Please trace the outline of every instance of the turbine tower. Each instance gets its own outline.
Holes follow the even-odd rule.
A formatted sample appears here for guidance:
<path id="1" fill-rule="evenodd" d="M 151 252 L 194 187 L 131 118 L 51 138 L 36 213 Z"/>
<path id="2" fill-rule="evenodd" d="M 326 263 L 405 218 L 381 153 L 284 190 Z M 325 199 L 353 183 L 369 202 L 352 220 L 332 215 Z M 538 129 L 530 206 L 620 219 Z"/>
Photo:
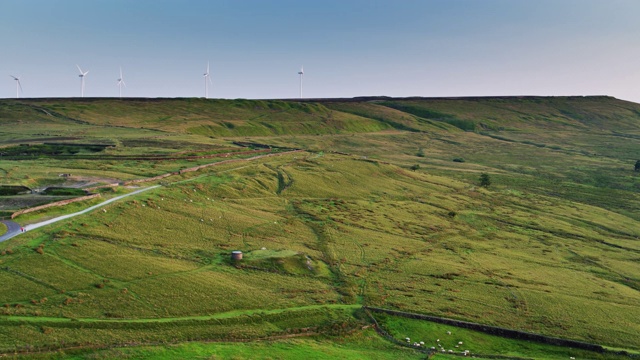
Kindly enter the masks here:
<path id="1" fill-rule="evenodd" d="M 205 73 L 203 74 L 205 83 L 205 99 L 208 98 L 208 85 L 213 83 L 212 82 L 210 75 L 210 71 L 209 62 L 207 62 L 207 68 Z"/>
<path id="2" fill-rule="evenodd" d="M 120 69 L 120 78 L 118 78 L 117 83 L 117 85 L 119 89 L 119 94 L 120 100 L 122 97 L 122 86 L 126 87 L 126 83 L 124 81 L 122 70 L 121 66 Z"/>
<path id="3" fill-rule="evenodd" d="M 19 98 L 19 92 L 23 92 L 20 81 L 20 77 L 16 77 L 12 75 L 10 75 L 16 82 L 16 98 Z"/>
<path id="4" fill-rule="evenodd" d="M 302 98 L 302 93 L 303 81 L 303 77 L 304 73 L 303 66 L 301 66 L 301 70 L 297 73 L 300 75 L 300 98 Z"/>
<path id="5" fill-rule="evenodd" d="M 84 78 L 88 73 L 90 71 L 83 72 L 79 65 L 76 65 L 80 73 L 79 76 L 81 80 L 81 97 L 84 97 L 84 92 L 85 82 Z"/>

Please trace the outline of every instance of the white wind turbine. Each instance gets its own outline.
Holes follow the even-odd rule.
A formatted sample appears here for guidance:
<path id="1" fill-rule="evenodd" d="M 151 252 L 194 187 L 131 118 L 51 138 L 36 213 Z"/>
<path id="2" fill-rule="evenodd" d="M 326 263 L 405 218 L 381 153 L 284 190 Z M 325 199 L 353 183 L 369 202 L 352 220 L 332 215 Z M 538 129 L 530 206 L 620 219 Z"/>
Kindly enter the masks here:
<path id="1" fill-rule="evenodd" d="M 304 73 L 303 66 L 301 66 L 301 70 L 297 73 L 300 75 L 300 98 L 302 98 L 302 93 L 303 81 L 303 77 Z"/>
<path id="2" fill-rule="evenodd" d="M 83 72 L 79 65 L 76 65 L 80 73 L 79 76 L 81 80 L 81 97 L 84 97 L 84 92 L 85 82 L 84 78 L 88 73 L 90 71 Z"/>
<path id="3" fill-rule="evenodd" d="M 16 82 L 16 98 L 19 98 L 19 92 L 23 92 L 20 81 L 20 77 L 16 77 L 12 75 L 10 75 Z"/>
<path id="4" fill-rule="evenodd" d="M 210 75 L 210 71 L 209 62 L 207 62 L 207 68 L 205 73 L 203 74 L 205 83 L 205 99 L 208 98 L 208 85 L 213 83 L 212 82 Z"/>
<path id="5" fill-rule="evenodd" d="M 120 78 L 118 78 L 117 83 L 117 85 L 119 89 L 119 97 L 122 98 L 122 86 L 126 87 L 126 83 L 124 81 L 122 70 L 121 66 L 120 68 Z"/>

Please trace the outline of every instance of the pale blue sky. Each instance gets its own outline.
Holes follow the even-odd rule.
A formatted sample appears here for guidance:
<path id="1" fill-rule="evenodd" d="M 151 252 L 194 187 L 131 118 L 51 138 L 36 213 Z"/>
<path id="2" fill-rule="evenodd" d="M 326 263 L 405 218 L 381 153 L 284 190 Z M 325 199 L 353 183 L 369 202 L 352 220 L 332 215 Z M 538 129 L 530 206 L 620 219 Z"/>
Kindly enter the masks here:
<path id="1" fill-rule="evenodd" d="M 640 0 L 388 0 L 325 0 L 321 1 L 265 0 L 186 0 L 0 0 L 0 32 L 3 36 L 0 58 L 0 97 L 15 97 L 15 81 L 8 75 L 20 75 L 25 97 L 68 97 L 80 95 L 80 83 L 75 63 L 87 71 L 85 96 L 117 96 L 118 67 L 122 66 L 127 87 L 122 93 L 132 97 L 187 97 L 204 96 L 203 71 L 210 60 L 213 82 L 209 97 L 224 98 L 293 98 L 298 96 L 298 72 L 301 65 L 305 68 L 304 97 L 346 97 L 372 95 L 405 96 L 564 95 L 609 95 L 640 103 Z"/>

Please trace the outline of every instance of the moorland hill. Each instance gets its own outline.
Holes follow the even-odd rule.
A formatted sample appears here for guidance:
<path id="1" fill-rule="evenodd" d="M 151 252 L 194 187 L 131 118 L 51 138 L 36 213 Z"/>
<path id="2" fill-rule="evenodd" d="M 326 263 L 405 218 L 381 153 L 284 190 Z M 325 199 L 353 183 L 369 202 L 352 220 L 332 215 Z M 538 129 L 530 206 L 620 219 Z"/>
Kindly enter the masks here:
<path id="1" fill-rule="evenodd" d="M 48 197 L 75 192 L 59 188 L 91 188 L 102 197 L 14 217 L 20 225 L 29 225 L 155 184 L 162 186 L 119 200 L 91 213 L 45 226 L 0 243 L 0 342 L 0 354 L 59 349 L 66 355 L 95 356 L 141 356 L 157 348 L 107 350 L 91 355 L 95 348 L 131 344 L 186 343 L 173 356 L 193 356 L 188 341 L 249 341 L 250 345 L 234 347 L 246 357 L 263 356 L 268 345 L 258 345 L 250 340 L 270 339 L 276 357 L 287 357 L 280 347 L 295 347 L 309 353 L 290 356 L 349 357 L 354 349 L 373 358 L 420 358 L 420 353 L 394 345 L 365 327 L 372 321 L 359 308 L 365 305 L 445 317 L 638 351 L 640 327 L 640 178 L 633 166 L 640 157 L 640 105 L 608 97 L 366 98 L 345 99 L 257 100 L 158 99 L 0 99 L 0 172 L 5 188 L 49 189 Z M 543 358 L 618 358 L 613 354 L 586 353 L 465 333 L 462 340 L 472 353 Z M 378 316 L 379 324 L 397 339 L 424 339 L 430 347 L 450 329 L 387 316 Z M 42 193 L 0 196 L 0 216 L 43 202 Z M 241 262 L 230 260 L 232 249 L 245 252 Z M 479 182 L 483 173 L 491 184 Z"/>

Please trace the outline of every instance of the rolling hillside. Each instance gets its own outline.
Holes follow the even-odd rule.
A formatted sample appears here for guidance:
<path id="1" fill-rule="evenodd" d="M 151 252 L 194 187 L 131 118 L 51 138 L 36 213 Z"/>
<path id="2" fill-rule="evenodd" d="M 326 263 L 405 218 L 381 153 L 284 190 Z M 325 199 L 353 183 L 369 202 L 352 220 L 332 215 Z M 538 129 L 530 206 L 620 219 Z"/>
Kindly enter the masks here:
<path id="1" fill-rule="evenodd" d="M 357 308 L 367 305 L 458 319 L 636 351 L 640 350 L 640 177 L 633 166 L 640 157 L 640 105 L 606 97 L 424 98 L 374 98 L 303 100 L 105 99 L 28 99 L 0 101 L 0 185 L 85 187 L 173 173 L 166 178 L 138 185 L 161 184 L 159 188 L 107 205 L 104 209 L 44 227 L 0 244 L 0 279 L 5 290 L 0 295 L 0 354 L 41 350 L 205 341 L 243 341 L 314 335 L 326 347 L 335 347 L 335 336 L 348 334 L 354 348 L 388 352 L 388 358 L 410 356 L 363 330 L 369 324 Z M 86 206 L 79 202 L 68 208 L 51 209 L 16 217 L 19 224 L 29 224 Z M 510 352 L 470 336 L 473 351 L 504 355 L 528 355 L 525 348 Z M 414 323 L 384 319 L 400 340 L 419 328 Z M 0 197 L 0 210 L 11 212 L 21 207 L 15 197 Z M 126 185 L 100 190 L 104 199 L 130 190 Z M 229 259 L 232 249 L 245 252 L 241 263 Z M 491 177 L 490 187 L 478 186 L 483 172 Z M 211 163 L 217 164 L 189 173 L 180 170 Z M 566 352 L 552 353 L 545 358 L 565 358 Z M 61 179 L 60 173 L 74 174 L 71 179 Z"/>

